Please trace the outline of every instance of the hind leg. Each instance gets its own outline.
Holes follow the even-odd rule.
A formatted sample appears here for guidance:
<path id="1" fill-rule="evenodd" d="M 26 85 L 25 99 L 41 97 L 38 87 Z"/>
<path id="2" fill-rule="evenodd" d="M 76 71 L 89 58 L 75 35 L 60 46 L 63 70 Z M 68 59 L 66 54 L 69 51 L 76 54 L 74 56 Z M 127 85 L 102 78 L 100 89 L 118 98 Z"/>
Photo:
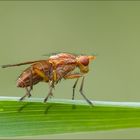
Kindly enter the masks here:
<path id="1" fill-rule="evenodd" d="M 26 92 L 26 94 L 22 97 L 20 99 L 21 102 L 27 95 L 29 99 L 30 96 L 31 98 L 31 93 L 30 93 L 32 89 L 33 91 L 33 79 L 32 68 L 30 71 L 31 75 L 30 78 L 30 88 L 29 90 L 27 86 L 25 86 Z"/>
<path id="2" fill-rule="evenodd" d="M 23 99 L 26 99 L 24 98 L 28 96 L 29 98 L 31 96 L 30 92 L 32 89 L 29 90 L 26 86 L 25 88 L 26 90 L 26 94 L 22 97 L 20 99 L 21 102 Z"/>
<path id="3" fill-rule="evenodd" d="M 73 89 L 72 100 L 74 100 L 75 93 L 75 89 L 79 79 L 77 77 L 77 79 L 74 84 L 73 87 Z"/>

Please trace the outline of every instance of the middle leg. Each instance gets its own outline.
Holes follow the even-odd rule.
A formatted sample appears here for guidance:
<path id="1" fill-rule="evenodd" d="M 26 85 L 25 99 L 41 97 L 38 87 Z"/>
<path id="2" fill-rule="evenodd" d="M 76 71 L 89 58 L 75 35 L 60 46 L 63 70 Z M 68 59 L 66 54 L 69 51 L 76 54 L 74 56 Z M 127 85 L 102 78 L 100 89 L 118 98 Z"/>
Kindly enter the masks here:
<path id="1" fill-rule="evenodd" d="M 78 77 L 73 86 L 73 89 L 72 100 L 74 100 L 75 93 L 75 89 L 77 85 L 79 79 Z"/>
<path id="2" fill-rule="evenodd" d="M 84 80 L 84 76 L 83 76 L 81 84 L 80 89 L 79 91 L 85 100 L 92 106 L 93 106 L 92 102 L 84 95 L 83 90 Z"/>
<path id="3" fill-rule="evenodd" d="M 65 79 L 73 79 L 77 78 L 77 79 L 74 84 L 73 87 L 72 101 L 73 100 L 74 100 L 75 93 L 75 89 L 77 85 L 79 78 L 83 76 L 83 75 L 79 73 L 74 73 L 76 74 L 69 74 L 64 76 Z"/>
<path id="4" fill-rule="evenodd" d="M 44 100 L 44 102 L 47 102 L 48 98 L 52 96 L 53 96 L 52 89 L 53 91 L 54 85 L 53 81 L 50 81 L 49 87 L 50 89 L 49 88 L 49 93 L 48 94 Z"/>

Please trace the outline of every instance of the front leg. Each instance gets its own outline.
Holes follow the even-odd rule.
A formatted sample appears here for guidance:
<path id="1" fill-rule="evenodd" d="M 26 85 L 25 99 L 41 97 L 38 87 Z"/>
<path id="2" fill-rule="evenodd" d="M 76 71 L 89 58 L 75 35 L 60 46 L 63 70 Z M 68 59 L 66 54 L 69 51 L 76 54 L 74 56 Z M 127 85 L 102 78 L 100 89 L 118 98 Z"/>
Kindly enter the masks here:
<path id="1" fill-rule="evenodd" d="M 64 76 L 64 79 L 75 79 L 79 78 L 83 76 L 83 74 L 77 73 L 73 74 L 68 74 Z"/>
<path id="2" fill-rule="evenodd" d="M 76 77 L 76 80 L 73 86 L 73 89 L 72 100 L 74 100 L 75 94 L 75 89 L 77 85 L 79 78 L 83 76 L 83 75 L 79 73 L 77 74 L 70 74 L 63 77 L 66 79 L 75 79 Z"/>
<path id="3" fill-rule="evenodd" d="M 84 76 L 83 76 L 80 88 L 80 90 L 79 90 L 84 99 L 86 100 L 89 105 L 93 106 L 92 102 L 85 96 L 83 92 L 84 80 Z"/>
<path id="4" fill-rule="evenodd" d="M 84 75 L 79 73 L 75 74 L 70 74 L 65 76 L 64 78 L 67 79 L 72 79 L 77 78 L 77 79 L 73 87 L 73 92 L 72 99 L 74 99 L 75 92 L 75 88 L 77 84 L 79 78 L 82 77 L 83 77 L 82 80 L 79 92 L 80 92 L 80 93 L 87 102 L 89 104 L 92 106 L 93 106 L 92 102 L 85 96 L 83 92 L 84 80 Z"/>

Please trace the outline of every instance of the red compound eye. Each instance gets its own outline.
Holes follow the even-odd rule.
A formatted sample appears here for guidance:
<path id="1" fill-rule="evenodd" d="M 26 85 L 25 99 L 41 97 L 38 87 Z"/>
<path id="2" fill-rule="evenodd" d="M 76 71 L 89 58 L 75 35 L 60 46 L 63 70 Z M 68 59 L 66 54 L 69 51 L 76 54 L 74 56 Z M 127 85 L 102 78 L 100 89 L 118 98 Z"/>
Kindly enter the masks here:
<path id="1" fill-rule="evenodd" d="M 87 66 L 89 63 L 89 58 L 86 56 L 80 56 L 79 59 L 79 61 L 82 65 Z"/>

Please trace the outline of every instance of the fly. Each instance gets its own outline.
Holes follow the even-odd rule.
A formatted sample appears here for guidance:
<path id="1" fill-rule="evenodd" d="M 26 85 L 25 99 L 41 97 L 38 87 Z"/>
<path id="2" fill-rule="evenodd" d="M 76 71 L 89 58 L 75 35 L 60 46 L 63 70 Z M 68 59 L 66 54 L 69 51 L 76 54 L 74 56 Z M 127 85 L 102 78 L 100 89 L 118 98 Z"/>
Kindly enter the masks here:
<path id="1" fill-rule="evenodd" d="M 73 89 L 72 100 L 74 100 L 75 93 L 75 89 L 78 82 L 79 78 L 82 78 L 81 87 L 80 85 L 80 90 L 79 90 L 84 99 L 91 105 L 93 105 L 91 101 L 85 96 L 83 92 L 84 78 L 86 73 L 88 73 L 89 69 L 89 64 L 91 61 L 96 59 L 96 56 L 78 55 L 71 54 L 67 53 L 61 53 L 50 56 L 48 59 L 44 60 L 31 61 L 15 64 L 3 65 L 2 68 L 4 68 L 18 66 L 29 64 L 31 64 L 28 68 L 24 70 L 18 78 L 17 83 L 17 87 L 24 88 L 25 88 L 26 92 L 26 94 L 22 97 L 19 99 L 22 100 L 26 97 L 30 97 L 31 95 L 31 91 L 33 90 L 33 86 L 39 83 L 40 82 L 45 82 L 49 84 L 49 92 L 44 101 L 45 102 L 47 101 L 49 97 L 53 96 L 52 90 L 54 89 L 56 84 L 62 79 L 76 79 L 75 84 L 74 82 Z M 80 71 L 78 73 L 74 73 L 74 71 L 77 67 Z"/>

